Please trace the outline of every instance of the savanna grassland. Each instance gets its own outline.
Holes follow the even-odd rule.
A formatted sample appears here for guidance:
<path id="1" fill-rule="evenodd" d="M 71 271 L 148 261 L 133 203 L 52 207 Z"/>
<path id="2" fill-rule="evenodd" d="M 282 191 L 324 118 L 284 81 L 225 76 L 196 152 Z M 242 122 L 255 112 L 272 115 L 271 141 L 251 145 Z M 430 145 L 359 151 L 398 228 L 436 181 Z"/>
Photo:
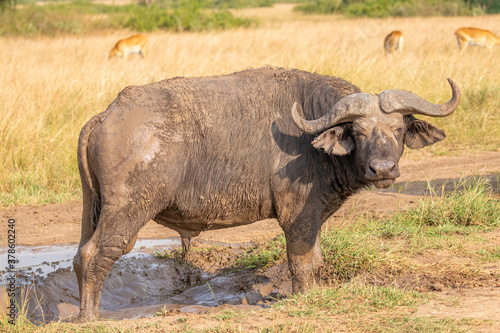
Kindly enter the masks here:
<path id="1" fill-rule="evenodd" d="M 448 134 L 447 140 L 438 146 L 427 150 L 437 154 L 450 154 L 465 150 L 498 150 L 500 146 L 500 100 L 496 97 L 500 90 L 500 51 L 474 47 L 459 55 L 453 33 L 460 26 L 479 26 L 500 33 L 500 16 L 433 18 L 348 19 L 336 16 L 305 15 L 291 12 L 291 5 L 278 5 L 273 8 L 246 9 L 234 12 L 241 17 L 258 17 L 259 27 L 210 32 L 162 32 L 148 33 L 149 40 L 144 60 L 132 57 L 129 61 L 107 59 L 107 54 L 117 40 L 133 32 L 127 31 L 108 31 L 91 35 L 25 38 L 0 38 L 0 123 L 0 205 L 58 202 L 79 199 L 80 189 L 76 158 L 76 146 L 79 130 L 90 117 L 105 109 L 124 87 L 148 83 L 177 76 L 201 76 L 225 74 L 244 69 L 268 66 L 295 68 L 342 77 L 356 84 L 365 92 L 378 93 L 388 88 L 408 89 L 434 102 L 444 102 L 450 98 L 450 89 L 445 79 L 450 76 L 458 83 L 463 94 L 461 106 L 451 117 L 435 120 Z M 383 37 L 393 29 L 402 30 L 405 35 L 404 52 L 391 58 L 385 57 L 382 47 Z"/>
<path id="2" fill-rule="evenodd" d="M 293 68 L 344 78 L 359 86 L 362 91 L 374 94 L 390 88 L 408 89 L 433 102 L 443 103 L 452 96 L 446 78 L 451 77 L 462 91 L 462 103 L 452 116 L 430 121 L 446 131 L 447 139 L 423 150 L 405 152 L 404 160 L 500 151 L 500 45 L 492 50 L 471 46 L 462 54 L 458 54 L 454 31 L 462 26 L 477 26 L 500 34 L 500 16 L 407 18 L 372 19 L 368 18 L 349 19 L 333 15 L 306 15 L 292 11 L 293 4 L 278 4 L 271 8 L 252 8 L 231 11 L 235 16 L 254 19 L 256 23 L 248 27 L 204 32 L 147 32 L 149 41 L 144 51 L 145 60 L 133 55 L 128 60 L 107 58 L 116 40 L 136 32 L 108 30 L 81 35 L 61 35 L 34 38 L 0 37 L 0 207 L 82 201 L 76 156 L 77 137 L 84 123 L 94 115 L 104 110 L 124 87 L 149 83 L 177 76 L 202 76 L 226 74 L 245 69 L 267 66 Z M 458 285 L 491 288 L 500 286 L 499 198 L 482 179 L 462 180 L 457 192 L 411 201 L 414 208 L 379 216 L 370 212 L 338 217 L 323 231 L 322 246 L 326 264 L 323 277 L 332 288 L 317 288 L 303 295 L 291 296 L 266 309 L 222 307 L 203 315 L 164 312 L 152 318 L 117 321 L 102 321 L 81 325 L 58 322 L 37 327 L 20 318 L 15 326 L 9 326 L 0 315 L 0 331 L 27 332 L 171 332 L 433 332 L 494 331 L 500 327 L 500 321 L 464 315 L 460 317 L 433 316 L 443 308 L 465 306 L 459 296 L 433 295 L 430 291 L 450 290 Z M 267 269 L 284 264 L 286 260 L 282 236 L 265 242 L 237 259 L 233 269 Z M 384 36 L 397 28 L 406 36 L 403 51 L 390 57 L 385 56 L 382 46 Z M 430 303 L 434 312 L 422 313 L 419 307 Z M 393 196 L 397 189 L 382 196 Z"/>

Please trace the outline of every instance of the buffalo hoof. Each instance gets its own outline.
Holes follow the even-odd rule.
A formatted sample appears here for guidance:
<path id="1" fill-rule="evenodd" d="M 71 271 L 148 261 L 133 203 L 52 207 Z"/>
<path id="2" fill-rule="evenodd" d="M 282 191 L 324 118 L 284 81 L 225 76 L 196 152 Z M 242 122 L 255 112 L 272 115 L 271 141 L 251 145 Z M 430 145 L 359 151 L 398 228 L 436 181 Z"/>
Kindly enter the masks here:
<path id="1" fill-rule="evenodd" d="M 72 320 L 70 320 L 74 323 L 85 323 L 89 322 L 94 321 L 97 319 L 95 315 L 84 314 L 80 313 L 77 317 L 72 318 Z"/>

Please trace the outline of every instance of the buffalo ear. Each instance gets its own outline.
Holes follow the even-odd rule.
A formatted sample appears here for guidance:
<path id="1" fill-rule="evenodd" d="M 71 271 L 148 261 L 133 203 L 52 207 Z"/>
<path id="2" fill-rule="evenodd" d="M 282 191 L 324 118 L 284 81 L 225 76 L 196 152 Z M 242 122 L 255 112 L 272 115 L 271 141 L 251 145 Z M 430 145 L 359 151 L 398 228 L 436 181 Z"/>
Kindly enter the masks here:
<path id="1" fill-rule="evenodd" d="M 420 120 L 411 115 L 409 116 L 405 116 L 405 121 L 407 128 L 404 140 L 407 147 L 413 149 L 422 148 L 431 145 L 444 139 L 446 136 L 444 131 L 423 120 Z"/>
<path id="2" fill-rule="evenodd" d="M 334 155 L 344 155 L 348 154 L 355 148 L 355 144 L 348 132 L 350 132 L 343 126 L 336 126 L 320 134 L 316 139 L 312 141 L 313 146 L 318 149 L 323 149 L 326 153 Z"/>

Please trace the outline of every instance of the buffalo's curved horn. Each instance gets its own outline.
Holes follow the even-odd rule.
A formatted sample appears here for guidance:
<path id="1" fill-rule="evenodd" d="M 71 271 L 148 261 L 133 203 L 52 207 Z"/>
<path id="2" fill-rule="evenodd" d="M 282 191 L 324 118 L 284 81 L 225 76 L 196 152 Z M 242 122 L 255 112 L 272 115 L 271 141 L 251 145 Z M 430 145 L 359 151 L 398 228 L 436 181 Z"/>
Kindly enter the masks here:
<path id="1" fill-rule="evenodd" d="M 295 123 L 300 130 L 308 134 L 313 134 L 321 132 L 338 124 L 344 122 L 350 122 L 359 117 L 362 116 L 366 106 L 370 101 L 373 96 L 366 93 L 355 93 L 345 97 L 340 100 L 323 116 L 315 120 L 307 120 L 302 118 L 297 111 L 297 103 L 294 103 L 292 110 L 292 117 Z"/>
<path id="2" fill-rule="evenodd" d="M 428 101 L 409 91 L 396 89 L 385 90 L 379 95 L 380 101 L 380 105 L 383 111 L 387 113 L 398 112 L 404 115 L 415 114 L 419 114 L 436 117 L 444 117 L 449 115 L 455 111 L 459 104 L 461 96 L 458 86 L 454 81 L 449 78 L 447 79 L 451 87 L 453 95 L 449 101 L 443 104 L 435 104 Z"/>

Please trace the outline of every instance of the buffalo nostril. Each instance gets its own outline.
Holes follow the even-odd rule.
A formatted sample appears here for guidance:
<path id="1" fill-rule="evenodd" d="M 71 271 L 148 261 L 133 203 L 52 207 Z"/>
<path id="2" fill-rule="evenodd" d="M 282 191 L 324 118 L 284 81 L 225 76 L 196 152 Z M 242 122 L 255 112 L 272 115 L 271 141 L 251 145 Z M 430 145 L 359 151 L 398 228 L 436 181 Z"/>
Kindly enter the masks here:
<path id="1" fill-rule="evenodd" d="M 372 174 L 378 175 L 384 168 L 384 164 L 383 162 L 373 161 L 375 162 L 371 162 L 369 166 L 370 171 L 374 173 Z"/>
<path id="2" fill-rule="evenodd" d="M 396 167 L 396 163 L 392 161 L 374 161 L 369 164 L 368 169 L 369 173 L 376 176 L 381 177 L 390 177 Z"/>

